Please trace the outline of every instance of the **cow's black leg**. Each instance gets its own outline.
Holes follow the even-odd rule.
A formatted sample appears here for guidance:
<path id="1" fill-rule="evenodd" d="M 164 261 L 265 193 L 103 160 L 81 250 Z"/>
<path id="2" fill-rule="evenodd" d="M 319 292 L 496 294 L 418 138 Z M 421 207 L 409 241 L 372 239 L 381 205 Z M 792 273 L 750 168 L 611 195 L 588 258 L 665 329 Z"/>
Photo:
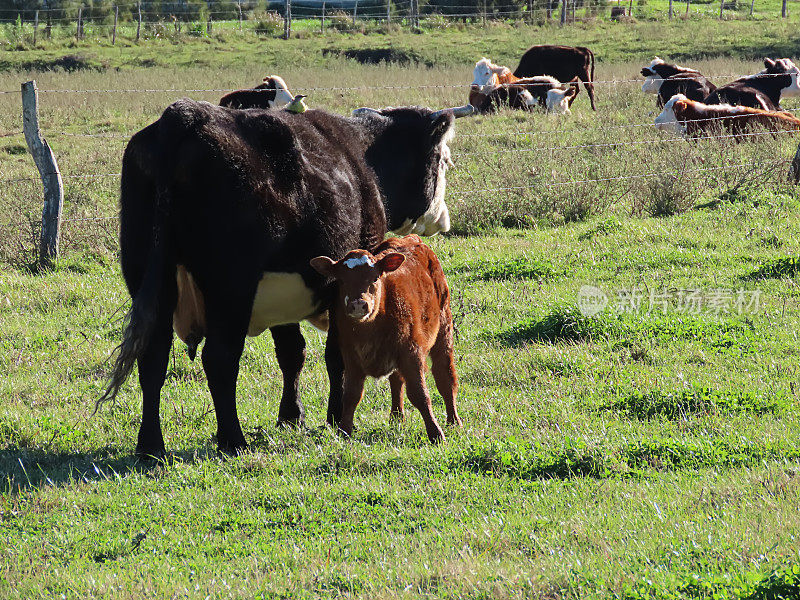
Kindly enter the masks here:
<path id="1" fill-rule="evenodd" d="M 304 364 L 306 355 L 306 344 L 298 324 L 289 324 L 269 328 L 275 344 L 276 357 L 283 376 L 283 388 L 278 417 L 278 424 L 292 424 L 301 425 L 304 421 L 305 414 L 303 405 L 298 394 L 299 376 Z"/>
<path id="2" fill-rule="evenodd" d="M 136 454 L 142 457 L 162 458 L 166 452 L 160 422 L 160 392 L 165 380 L 172 339 L 171 315 L 161 316 L 156 325 L 147 347 L 137 360 L 139 372 L 139 380 L 143 395 L 142 421 L 139 429 Z"/>
<path id="3" fill-rule="evenodd" d="M 338 336 L 335 323 L 335 319 L 331 316 L 325 351 L 325 358 L 327 371 L 330 383 L 330 391 L 327 415 L 327 423 L 334 427 L 341 421 L 343 405 L 343 387 L 344 365 L 338 341 Z"/>
<path id="4" fill-rule="evenodd" d="M 240 425 L 236 408 L 236 386 L 240 359 L 244 346 L 245 330 L 226 321 L 209 322 L 208 332 L 202 354 L 202 362 L 214 404 L 218 426 L 217 439 L 219 451 L 235 455 L 247 447 Z"/>

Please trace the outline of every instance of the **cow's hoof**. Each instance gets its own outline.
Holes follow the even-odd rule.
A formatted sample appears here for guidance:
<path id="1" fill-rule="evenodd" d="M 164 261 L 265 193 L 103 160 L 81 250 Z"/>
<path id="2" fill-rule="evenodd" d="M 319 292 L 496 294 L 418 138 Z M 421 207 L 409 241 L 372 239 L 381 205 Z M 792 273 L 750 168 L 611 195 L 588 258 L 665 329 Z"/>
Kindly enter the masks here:
<path id="1" fill-rule="evenodd" d="M 248 447 L 247 448 L 247 443 L 243 442 L 239 444 L 226 444 L 218 443 L 218 453 L 228 456 L 238 456 L 246 452 Z"/>
<path id="2" fill-rule="evenodd" d="M 305 422 L 303 417 L 297 418 L 289 418 L 285 419 L 279 417 L 276 426 L 280 428 L 305 429 Z"/>
<path id="3" fill-rule="evenodd" d="M 434 444 L 438 444 L 444 442 L 445 438 L 444 434 L 440 428 L 437 428 L 437 430 L 428 431 L 428 436 L 430 443 Z"/>
<path id="4" fill-rule="evenodd" d="M 164 462 L 166 459 L 166 453 L 164 448 L 148 449 L 137 446 L 135 454 L 137 459 L 144 462 Z"/>
<path id="5" fill-rule="evenodd" d="M 389 418 L 391 422 L 395 423 L 399 423 L 405 421 L 405 413 L 402 411 L 396 411 L 392 410 L 394 411 L 390 411 Z"/>
<path id="6" fill-rule="evenodd" d="M 463 426 L 463 422 L 459 416 L 455 416 L 455 418 L 451 420 L 452 419 L 448 419 L 447 424 L 448 426 L 459 427 L 459 428 Z"/>

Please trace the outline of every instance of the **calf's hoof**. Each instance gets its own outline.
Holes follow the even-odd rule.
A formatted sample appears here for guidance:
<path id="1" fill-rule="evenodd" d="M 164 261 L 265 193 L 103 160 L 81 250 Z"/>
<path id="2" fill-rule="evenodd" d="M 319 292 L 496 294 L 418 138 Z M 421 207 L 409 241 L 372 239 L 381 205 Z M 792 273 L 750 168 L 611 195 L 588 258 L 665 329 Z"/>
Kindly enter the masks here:
<path id="1" fill-rule="evenodd" d="M 429 430 L 427 432 L 430 443 L 434 444 L 438 444 L 444 442 L 445 438 L 444 434 L 441 429 L 437 427 L 436 430 Z"/>
<path id="2" fill-rule="evenodd" d="M 217 447 L 219 453 L 228 456 L 238 456 L 247 451 L 247 445 L 244 441 L 240 444 L 228 444 L 218 443 L 218 449 Z"/>
<path id="3" fill-rule="evenodd" d="M 279 417 L 276 426 L 280 428 L 286 428 L 301 429 L 305 428 L 305 422 L 303 417 L 297 418 L 283 418 Z"/>
<path id="4" fill-rule="evenodd" d="M 137 458 L 145 460 L 163 460 L 166 454 L 163 438 L 160 432 L 156 435 L 150 436 L 140 432 L 139 434 L 135 453 Z"/>
<path id="5" fill-rule="evenodd" d="M 163 447 L 160 449 L 145 449 L 137 447 L 135 454 L 138 460 L 149 462 L 164 462 L 166 459 L 166 453 Z"/>
<path id="6" fill-rule="evenodd" d="M 403 422 L 405 419 L 405 414 L 403 411 L 399 411 L 391 410 L 389 416 L 390 422 Z"/>
<path id="7" fill-rule="evenodd" d="M 460 417 L 457 415 L 453 418 L 448 418 L 447 422 L 448 426 L 462 427 L 463 426 L 463 422 Z"/>

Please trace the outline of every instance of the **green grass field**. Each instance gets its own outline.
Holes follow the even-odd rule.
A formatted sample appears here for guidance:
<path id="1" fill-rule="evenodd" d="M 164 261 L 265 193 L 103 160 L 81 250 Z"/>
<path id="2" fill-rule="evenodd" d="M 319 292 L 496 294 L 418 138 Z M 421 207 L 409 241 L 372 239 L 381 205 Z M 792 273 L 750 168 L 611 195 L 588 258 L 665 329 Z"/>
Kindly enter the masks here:
<path id="1" fill-rule="evenodd" d="M 771 599 L 800 597 L 800 407 L 798 374 L 800 193 L 785 177 L 799 140 L 794 134 L 686 142 L 652 129 L 656 103 L 631 81 L 653 54 L 689 61 L 717 82 L 759 70 L 759 56 L 797 56 L 797 31 L 780 22 L 685 22 L 533 29 L 492 27 L 477 41 L 473 31 L 389 36 L 346 36 L 230 47 L 217 39 L 180 45 L 158 40 L 124 48 L 97 46 L 0 52 L 7 67 L 79 52 L 101 67 L 75 72 L 0 72 L 0 90 L 14 90 L 31 75 L 39 83 L 42 126 L 67 178 L 62 258 L 53 270 L 32 272 L 42 191 L 38 182 L 6 182 L 36 175 L 20 135 L 0 137 L 0 252 L 0 597 L 15 598 L 487 598 Z M 215 102 L 222 92 L 57 92 L 52 90 L 219 90 L 251 85 L 270 73 L 282 73 L 293 90 L 307 90 L 310 105 L 344 113 L 355 107 L 418 104 L 439 107 L 464 103 L 474 61 L 484 53 L 509 63 L 522 48 L 539 40 L 596 45 L 599 82 L 596 114 L 582 92 L 567 117 L 509 112 L 458 121 L 447 195 L 454 231 L 431 240 L 452 286 L 462 430 L 446 430 L 447 443 L 429 446 L 419 416 L 410 411 L 404 424 L 390 423 L 388 384 L 370 382 L 349 442 L 323 427 L 327 391 L 322 334 L 304 325 L 309 347 L 300 387 L 310 428 L 300 431 L 275 428 L 281 383 L 270 336 L 248 339 L 238 382 L 239 412 L 251 452 L 223 459 L 214 450 L 215 419 L 202 368 L 176 344 L 162 396 L 162 419 L 169 459 L 165 464 L 138 463 L 132 455 L 142 406 L 135 376 L 114 402 L 90 417 L 106 376 L 128 300 L 116 260 L 117 177 L 68 177 L 118 173 L 125 140 L 182 94 Z M 321 53 L 321 49 L 391 46 L 436 59 L 435 66 L 363 65 Z M 591 318 L 577 310 L 582 286 L 598 287 L 610 300 L 606 310 Z M 0 95 L 0 136 L 20 131 L 17 94 Z M 436 415 L 445 409 L 434 393 Z"/>

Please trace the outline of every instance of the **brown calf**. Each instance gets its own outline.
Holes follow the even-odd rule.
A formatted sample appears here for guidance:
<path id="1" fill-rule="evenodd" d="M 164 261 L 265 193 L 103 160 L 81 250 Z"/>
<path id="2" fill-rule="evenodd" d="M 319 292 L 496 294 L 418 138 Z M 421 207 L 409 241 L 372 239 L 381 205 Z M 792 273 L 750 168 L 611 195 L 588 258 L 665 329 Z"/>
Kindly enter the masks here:
<path id="1" fill-rule="evenodd" d="M 455 402 L 458 383 L 453 358 L 453 326 L 449 300 L 449 290 L 441 265 L 432 250 L 414 234 L 405 237 L 386 240 L 376 248 L 374 255 L 364 250 L 353 250 L 337 263 L 325 256 L 313 258 L 310 263 L 318 272 L 336 280 L 339 289 L 330 311 L 331 326 L 336 328 L 344 365 L 343 412 L 339 427 L 346 435 L 351 435 L 355 410 L 362 397 L 366 377 L 389 377 L 392 400 L 391 416 L 403 418 L 403 389 L 406 385 L 409 399 L 421 413 L 429 440 L 434 443 L 444 440 L 444 434 L 432 412 L 430 396 L 425 381 L 426 358 L 430 353 L 435 384 L 445 403 L 448 424 L 462 425 Z"/>
<path id="2" fill-rule="evenodd" d="M 687 99 L 683 94 L 676 94 L 666 103 L 662 112 L 655 120 L 656 129 L 670 131 L 684 135 L 695 136 L 705 131 L 720 128 L 726 129 L 738 139 L 754 126 L 761 126 L 771 131 L 782 130 L 800 130 L 800 119 L 786 112 L 778 111 L 769 111 L 742 106 L 733 106 L 721 104 L 709 105 Z"/>

